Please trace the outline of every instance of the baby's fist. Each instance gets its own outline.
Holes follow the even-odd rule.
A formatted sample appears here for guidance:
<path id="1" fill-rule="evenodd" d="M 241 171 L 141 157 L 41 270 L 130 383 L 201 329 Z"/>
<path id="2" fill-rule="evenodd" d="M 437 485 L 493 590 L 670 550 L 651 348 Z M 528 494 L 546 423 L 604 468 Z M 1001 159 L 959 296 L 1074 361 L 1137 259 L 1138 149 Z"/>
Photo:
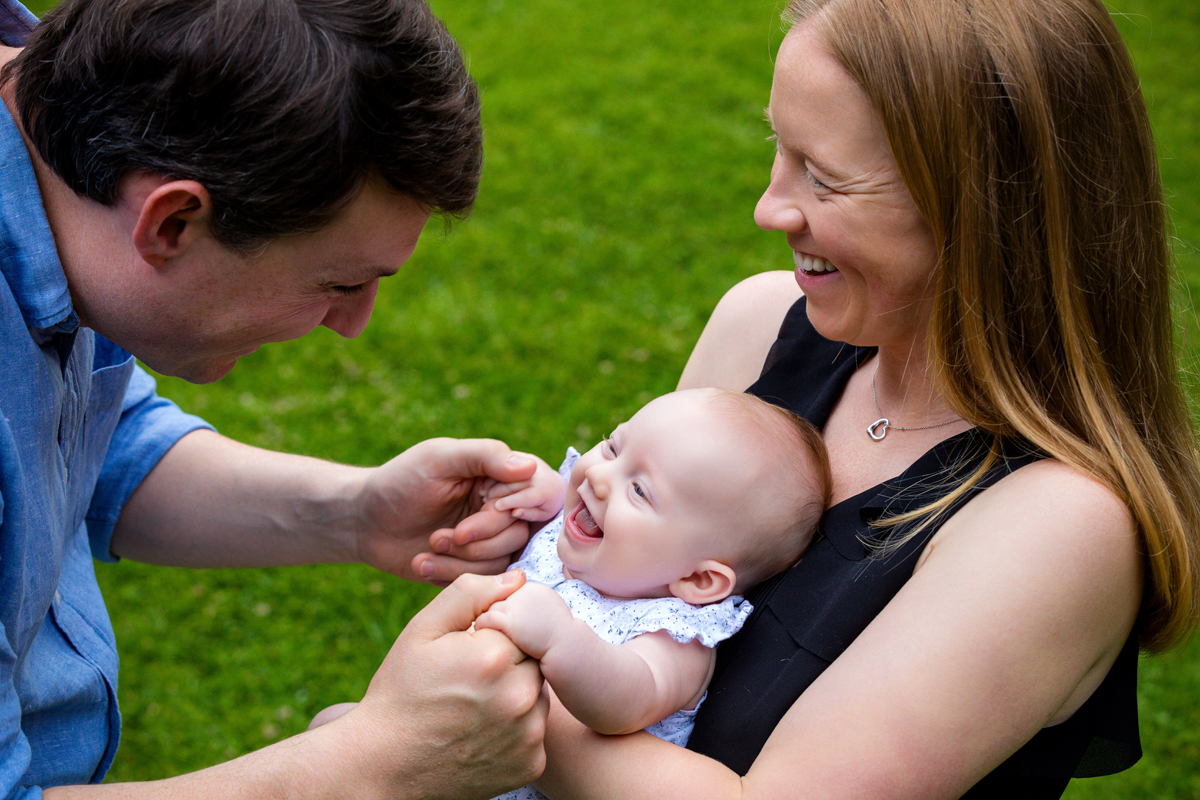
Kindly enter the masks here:
<path id="1" fill-rule="evenodd" d="M 542 659 L 553 646 L 557 635 L 573 621 L 570 610 L 560 596 L 547 586 L 536 583 L 528 583 L 504 601 L 494 604 L 475 620 L 476 629 L 489 628 L 497 630 L 504 634 L 521 650 L 534 659 Z"/>

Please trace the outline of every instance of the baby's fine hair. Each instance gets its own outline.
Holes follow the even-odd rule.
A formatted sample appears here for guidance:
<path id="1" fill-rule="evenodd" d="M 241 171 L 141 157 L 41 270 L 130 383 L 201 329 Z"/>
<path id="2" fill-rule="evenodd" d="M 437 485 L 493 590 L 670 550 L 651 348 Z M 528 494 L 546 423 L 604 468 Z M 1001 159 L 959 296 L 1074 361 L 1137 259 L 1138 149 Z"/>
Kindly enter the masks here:
<path id="1" fill-rule="evenodd" d="M 747 503 L 744 534 L 752 539 L 734 566 L 738 576 L 736 591 L 740 593 L 795 564 L 814 537 L 821 516 L 829 502 L 832 482 L 827 452 L 820 432 L 809 422 L 795 413 L 747 393 L 716 389 L 712 402 L 728 412 L 732 421 L 744 427 L 748 442 L 758 446 L 768 460 L 769 474 L 777 476 L 770 487 L 774 494 L 758 507 Z"/>

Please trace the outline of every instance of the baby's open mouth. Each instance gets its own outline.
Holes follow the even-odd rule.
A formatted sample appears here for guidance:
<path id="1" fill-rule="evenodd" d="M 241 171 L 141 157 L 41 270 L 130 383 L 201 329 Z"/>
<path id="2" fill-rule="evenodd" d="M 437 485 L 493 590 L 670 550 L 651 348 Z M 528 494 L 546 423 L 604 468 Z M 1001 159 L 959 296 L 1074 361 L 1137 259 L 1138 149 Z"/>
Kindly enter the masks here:
<path id="1" fill-rule="evenodd" d="M 569 519 L 573 524 L 575 529 L 584 537 L 598 539 L 603 538 L 603 530 L 595 521 L 587 507 L 582 501 L 572 513 Z"/>

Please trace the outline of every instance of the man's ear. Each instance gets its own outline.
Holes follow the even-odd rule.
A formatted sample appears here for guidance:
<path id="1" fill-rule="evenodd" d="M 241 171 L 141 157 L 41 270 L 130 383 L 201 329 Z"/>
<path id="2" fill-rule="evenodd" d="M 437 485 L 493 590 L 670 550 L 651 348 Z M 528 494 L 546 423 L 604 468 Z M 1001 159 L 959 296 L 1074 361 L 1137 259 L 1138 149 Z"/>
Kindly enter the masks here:
<path id="1" fill-rule="evenodd" d="M 133 232 L 133 244 L 142 259 L 157 269 L 163 268 L 169 261 L 182 253 L 204 232 L 205 224 L 211 216 L 211 200 L 207 191 L 199 182 L 188 180 L 172 180 L 164 183 L 150 191 L 143 200 Z"/>
<path id="2" fill-rule="evenodd" d="M 694 605 L 703 605 L 721 601 L 733 593 L 736 583 L 736 572 L 726 564 L 710 559 L 706 559 L 700 563 L 692 573 L 669 584 L 668 588 L 674 596 Z"/>

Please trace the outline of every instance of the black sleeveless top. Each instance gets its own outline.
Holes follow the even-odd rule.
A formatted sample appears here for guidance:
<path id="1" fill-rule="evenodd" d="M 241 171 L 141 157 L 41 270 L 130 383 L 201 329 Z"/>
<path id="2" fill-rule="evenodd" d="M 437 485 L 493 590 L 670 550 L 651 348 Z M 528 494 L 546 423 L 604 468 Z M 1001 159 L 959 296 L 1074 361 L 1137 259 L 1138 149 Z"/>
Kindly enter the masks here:
<path id="1" fill-rule="evenodd" d="M 688 746 L 745 775 L 775 726 L 796 699 L 878 614 L 910 576 L 926 543 L 942 524 L 938 521 L 885 557 L 865 543 L 903 534 L 903 527 L 878 529 L 868 526 L 883 515 L 916 509 L 942 495 L 955 477 L 970 474 L 982 461 L 991 446 L 990 437 L 975 428 L 939 443 L 897 477 L 829 508 L 821 520 L 821 534 L 796 566 L 748 592 L 755 609 L 740 632 L 719 646 L 715 671 Z M 1100 687 L 1067 722 L 1044 729 L 963 797 L 970 798 L 1059 798 L 1071 777 L 1101 776 L 1126 769 L 1141 757 L 1136 704 L 1137 642 L 1131 637 Z M 875 351 L 825 340 L 809 325 L 803 298 L 790 309 L 758 381 L 748 391 L 799 414 L 822 428 L 854 370 Z M 1008 473 L 1041 457 L 1020 441 L 1004 442 L 1004 460 L 950 509 L 950 513 Z"/>

